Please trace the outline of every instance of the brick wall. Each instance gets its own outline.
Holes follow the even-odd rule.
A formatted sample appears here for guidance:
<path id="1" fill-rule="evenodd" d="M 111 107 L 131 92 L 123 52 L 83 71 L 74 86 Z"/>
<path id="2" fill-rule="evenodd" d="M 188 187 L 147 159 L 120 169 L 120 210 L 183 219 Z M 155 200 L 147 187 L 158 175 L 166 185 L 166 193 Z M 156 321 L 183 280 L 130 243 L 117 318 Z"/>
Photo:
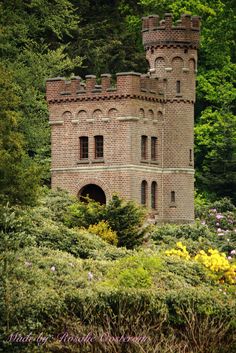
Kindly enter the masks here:
<path id="1" fill-rule="evenodd" d="M 47 81 L 47 98 L 50 116 L 52 151 L 52 188 L 61 187 L 78 196 L 83 187 L 89 184 L 95 184 L 103 189 L 108 201 L 113 193 L 118 193 L 125 198 L 141 202 L 141 184 L 144 179 L 147 183 L 147 206 L 159 222 L 191 222 L 194 217 L 193 203 L 194 191 L 194 167 L 189 155 L 193 156 L 193 124 L 195 93 L 195 77 L 197 65 L 197 51 L 199 36 L 199 18 L 183 16 L 174 28 L 171 15 L 167 14 L 163 23 L 155 15 L 143 19 L 143 40 L 146 51 L 146 56 L 150 64 L 150 70 L 148 76 L 137 73 L 117 73 L 116 82 L 111 81 L 111 77 L 108 73 L 101 76 L 101 84 L 97 84 L 95 75 L 87 75 L 84 81 L 77 76 L 68 81 L 60 77 Z M 104 158 L 96 159 L 95 154 L 94 136 L 101 134 L 104 138 Z M 89 143 L 89 158 L 80 160 L 79 141 L 80 136 L 87 136 Z M 157 182 L 157 208 L 151 211 L 151 182 Z M 145 161 L 141 157 L 141 135 L 147 136 L 147 155 Z M 155 161 L 151 160 L 151 137 L 157 137 L 157 157 Z M 171 194 L 175 191 L 175 202 L 171 201 Z"/>

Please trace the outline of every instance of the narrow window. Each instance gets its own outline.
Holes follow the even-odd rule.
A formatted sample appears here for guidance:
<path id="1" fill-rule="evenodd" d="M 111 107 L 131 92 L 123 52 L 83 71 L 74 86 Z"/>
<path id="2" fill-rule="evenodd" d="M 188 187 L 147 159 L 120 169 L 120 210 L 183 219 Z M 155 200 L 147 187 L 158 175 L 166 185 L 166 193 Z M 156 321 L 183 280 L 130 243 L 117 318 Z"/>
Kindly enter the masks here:
<path id="1" fill-rule="evenodd" d="M 192 163 L 192 149 L 190 149 L 189 152 L 189 162 Z"/>
<path id="2" fill-rule="evenodd" d="M 144 134 L 141 138 L 141 158 L 142 160 L 146 160 L 147 158 L 147 143 L 148 139 L 146 135 L 145 137 Z"/>
<path id="3" fill-rule="evenodd" d="M 171 191 L 171 202 L 174 203 L 175 203 L 175 191 Z"/>
<path id="4" fill-rule="evenodd" d="M 99 158 L 103 158 L 104 152 L 103 143 L 104 145 L 103 140 L 103 136 L 95 136 L 95 159 Z"/>
<path id="5" fill-rule="evenodd" d="M 152 209 L 157 209 L 157 184 L 154 180 L 151 185 L 151 205 Z"/>
<path id="6" fill-rule="evenodd" d="M 157 137 L 151 137 L 151 159 L 152 161 L 156 161 L 157 159 Z"/>
<path id="7" fill-rule="evenodd" d="M 147 203 L 147 183 L 144 179 L 141 184 L 141 203 L 142 205 L 146 205 Z"/>
<path id="8" fill-rule="evenodd" d="M 180 94 L 180 82 L 178 79 L 176 82 L 176 93 L 179 94 Z"/>
<path id="9" fill-rule="evenodd" d="M 81 137 L 80 138 L 80 159 L 87 159 L 88 157 L 88 137 L 83 136 Z"/>

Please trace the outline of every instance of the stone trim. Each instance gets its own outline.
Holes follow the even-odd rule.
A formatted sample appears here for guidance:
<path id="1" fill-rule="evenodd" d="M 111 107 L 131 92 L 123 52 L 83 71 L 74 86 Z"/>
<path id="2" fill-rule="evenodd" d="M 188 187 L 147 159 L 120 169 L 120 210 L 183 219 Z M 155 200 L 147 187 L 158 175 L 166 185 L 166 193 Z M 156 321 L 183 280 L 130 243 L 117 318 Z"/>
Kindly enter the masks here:
<path id="1" fill-rule="evenodd" d="M 139 165 L 141 166 L 133 165 L 118 165 L 116 166 L 97 166 L 81 167 L 59 168 L 52 168 L 51 171 L 54 172 L 85 172 L 106 171 L 138 171 L 153 172 L 161 174 L 177 174 L 181 173 L 190 174 L 194 174 L 194 170 L 191 168 L 164 168 L 158 167 L 155 165 L 146 166 Z"/>
<path id="2" fill-rule="evenodd" d="M 56 120 L 54 121 L 49 121 L 49 125 L 63 125 L 64 123 L 64 121 L 62 120 Z"/>

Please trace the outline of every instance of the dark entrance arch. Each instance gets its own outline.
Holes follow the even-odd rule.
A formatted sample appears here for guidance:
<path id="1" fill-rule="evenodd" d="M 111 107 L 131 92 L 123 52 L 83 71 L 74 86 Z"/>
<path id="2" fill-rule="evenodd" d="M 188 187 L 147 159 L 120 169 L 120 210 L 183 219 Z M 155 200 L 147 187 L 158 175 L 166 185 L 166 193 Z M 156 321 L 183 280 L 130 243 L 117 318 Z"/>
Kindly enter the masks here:
<path id="1" fill-rule="evenodd" d="M 84 201 L 84 197 L 88 197 L 101 204 L 106 204 L 106 197 L 104 191 L 98 186 L 94 184 L 90 184 L 86 185 L 81 189 L 79 193 L 79 199 L 80 197 L 81 201 Z"/>

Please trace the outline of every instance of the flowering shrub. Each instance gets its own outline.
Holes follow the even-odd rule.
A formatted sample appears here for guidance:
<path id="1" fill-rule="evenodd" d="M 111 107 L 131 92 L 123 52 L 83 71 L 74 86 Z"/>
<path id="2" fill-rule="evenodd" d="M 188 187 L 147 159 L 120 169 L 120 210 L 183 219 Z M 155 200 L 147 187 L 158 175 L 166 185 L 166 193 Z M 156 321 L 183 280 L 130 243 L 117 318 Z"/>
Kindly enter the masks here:
<path id="1" fill-rule="evenodd" d="M 100 221 L 100 222 L 94 225 L 90 225 L 88 229 L 89 232 L 97 235 L 110 244 L 117 245 L 118 241 L 117 234 L 116 232 L 112 230 L 107 221 Z"/>
<path id="2" fill-rule="evenodd" d="M 176 255 L 185 259 L 188 260 L 190 259 L 190 256 L 186 248 L 187 247 L 183 245 L 182 242 L 177 242 L 176 245 L 177 249 L 174 249 L 168 250 L 164 253 L 169 256 L 174 255 Z"/>
<path id="3" fill-rule="evenodd" d="M 205 267 L 210 270 L 210 274 L 212 278 L 218 282 L 222 283 L 226 282 L 230 284 L 236 284 L 236 264 L 231 264 L 229 260 L 224 253 L 220 253 L 217 249 L 209 249 L 207 253 L 203 250 L 200 250 L 198 254 L 195 257 L 191 258 L 185 246 L 179 241 L 176 245 L 177 249 L 171 249 L 166 251 L 165 254 L 168 256 L 176 255 L 177 256 L 185 259 L 186 261 L 191 259 L 201 264 Z"/>
<path id="4" fill-rule="evenodd" d="M 204 209 L 202 213 L 199 214 L 200 220 L 202 224 L 207 226 L 214 235 L 214 240 L 212 245 L 217 248 L 219 251 L 227 253 L 229 261 L 235 254 L 233 253 L 236 249 L 236 209 L 234 205 L 226 198 L 213 203 L 210 207 Z"/>
<path id="5" fill-rule="evenodd" d="M 208 254 L 204 251 L 202 250 L 196 255 L 194 259 L 202 264 L 209 269 L 214 273 L 214 277 L 222 283 L 226 282 L 232 284 L 236 284 L 236 265 L 231 264 L 224 253 L 220 253 L 218 250 L 214 249 L 208 249 Z"/>

